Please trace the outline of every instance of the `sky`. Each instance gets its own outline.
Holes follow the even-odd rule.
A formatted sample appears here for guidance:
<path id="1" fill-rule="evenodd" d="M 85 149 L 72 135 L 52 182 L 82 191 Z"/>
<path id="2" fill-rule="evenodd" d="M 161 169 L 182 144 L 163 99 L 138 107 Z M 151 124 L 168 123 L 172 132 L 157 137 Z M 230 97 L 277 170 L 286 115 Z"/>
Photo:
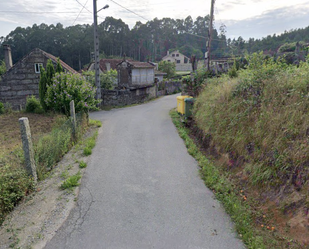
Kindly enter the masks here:
<path id="1" fill-rule="evenodd" d="M 260 38 L 275 34 L 279 34 L 292 29 L 304 28 L 309 26 L 309 0 L 216 0 L 214 12 L 215 18 L 215 26 L 217 29 L 224 24 L 226 28 L 228 38 L 237 38 L 240 36 L 246 40 L 250 38 Z M 65 27 L 78 24 L 93 23 L 93 0 L 44 0 L 40 1 L 28 0 L 0 0 L 0 36 L 6 36 L 17 27 L 26 27 L 41 23 L 52 24 L 62 23 Z M 197 16 L 205 16 L 210 13 L 211 0 L 112 0 L 97 0 L 97 6 L 98 10 L 108 3 L 109 7 L 98 12 L 98 21 L 100 24 L 104 20 L 106 16 L 112 16 L 117 19 L 121 19 L 132 28 L 138 20 L 145 24 L 148 20 L 152 20 L 156 17 L 160 19 L 165 17 L 169 17 L 175 19 L 185 19 L 190 14 L 194 21 Z"/>

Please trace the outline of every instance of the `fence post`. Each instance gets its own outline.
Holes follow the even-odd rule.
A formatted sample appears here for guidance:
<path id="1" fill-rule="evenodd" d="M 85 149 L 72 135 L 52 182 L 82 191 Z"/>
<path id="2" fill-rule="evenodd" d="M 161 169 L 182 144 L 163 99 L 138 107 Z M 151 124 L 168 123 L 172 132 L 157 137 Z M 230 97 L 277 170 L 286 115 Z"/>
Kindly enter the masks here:
<path id="1" fill-rule="evenodd" d="M 70 113 L 72 122 L 73 134 L 74 140 L 76 137 L 76 119 L 75 110 L 74 101 L 73 99 L 70 103 Z"/>
<path id="2" fill-rule="evenodd" d="M 22 141 L 26 166 L 26 170 L 28 174 L 32 176 L 35 183 L 37 182 L 36 165 L 35 167 L 34 155 L 33 146 L 31 137 L 31 133 L 29 123 L 29 121 L 27 117 L 23 117 L 19 119 L 21 134 Z"/>

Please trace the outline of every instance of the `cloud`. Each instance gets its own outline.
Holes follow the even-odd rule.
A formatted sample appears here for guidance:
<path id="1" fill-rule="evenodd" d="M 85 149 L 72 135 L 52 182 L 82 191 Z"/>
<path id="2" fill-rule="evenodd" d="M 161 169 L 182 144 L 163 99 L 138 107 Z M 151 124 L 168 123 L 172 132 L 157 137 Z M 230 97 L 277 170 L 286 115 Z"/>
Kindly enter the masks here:
<path id="1" fill-rule="evenodd" d="M 292 29 L 301 28 L 308 26 L 309 3 L 287 8 L 279 8 L 271 11 L 267 11 L 260 15 L 255 17 L 243 20 L 225 20 L 224 23 L 227 27 L 227 36 L 234 38 L 241 36 L 245 39 L 252 38 L 258 38 L 265 37 L 268 35 L 279 34 Z"/>

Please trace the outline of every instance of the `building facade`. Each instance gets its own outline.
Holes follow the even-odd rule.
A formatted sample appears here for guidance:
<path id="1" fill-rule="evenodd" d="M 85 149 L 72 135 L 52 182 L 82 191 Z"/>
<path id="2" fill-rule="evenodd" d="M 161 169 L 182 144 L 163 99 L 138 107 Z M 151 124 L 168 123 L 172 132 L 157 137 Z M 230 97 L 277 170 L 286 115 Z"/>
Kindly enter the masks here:
<path id="1" fill-rule="evenodd" d="M 176 66 L 176 71 L 192 71 L 192 65 L 189 58 L 186 56 L 182 54 L 177 50 L 172 52 L 167 51 L 167 55 L 162 58 L 162 61 L 174 62 Z"/>
<path id="2" fill-rule="evenodd" d="M 49 58 L 56 66 L 58 58 L 52 55 L 47 53 L 42 50 L 37 48 L 33 50 L 14 65 L 12 63 L 11 50 L 9 46 L 4 46 L 5 58 L 7 72 L 0 77 L 0 102 L 5 103 L 9 103 L 14 110 L 24 108 L 26 101 L 27 97 L 33 95 L 37 97 L 39 96 L 40 68 L 42 65 L 45 69 Z M 71 73 L 78 73 L 65 63 L 60 60 L 60 62 L 64 70 Z"/>

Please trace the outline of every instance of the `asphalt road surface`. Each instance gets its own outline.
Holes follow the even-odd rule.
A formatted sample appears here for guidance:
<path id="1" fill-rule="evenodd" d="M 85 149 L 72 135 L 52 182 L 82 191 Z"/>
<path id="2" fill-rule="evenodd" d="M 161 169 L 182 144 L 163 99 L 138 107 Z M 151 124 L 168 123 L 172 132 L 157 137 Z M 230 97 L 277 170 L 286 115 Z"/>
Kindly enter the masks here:
<path id="1" fill-rule="evenodd" d="M 235 249 L 244 248 L 243 243 L 237 238 L 230 220 L 220 205 L 215 199 L 211 191 L 207 189 L 199 176 L 198 166 L 195 160 L 188 154 L 183 141 L 179 136 L 169 116 L 169 111 L 176 106 L 176 95 L 164 97 L 142 105 L 120 109 L 91 113 L 90 118 L 103 121 L 103 125 L 100 130 L 96 145 L 83 178 L 76 207 L 72 211 L 69 217 L 51 241 L 44 248 L 70 248 L 145 249 L 151 248 L 160 249 L 226 249 Z"/>

